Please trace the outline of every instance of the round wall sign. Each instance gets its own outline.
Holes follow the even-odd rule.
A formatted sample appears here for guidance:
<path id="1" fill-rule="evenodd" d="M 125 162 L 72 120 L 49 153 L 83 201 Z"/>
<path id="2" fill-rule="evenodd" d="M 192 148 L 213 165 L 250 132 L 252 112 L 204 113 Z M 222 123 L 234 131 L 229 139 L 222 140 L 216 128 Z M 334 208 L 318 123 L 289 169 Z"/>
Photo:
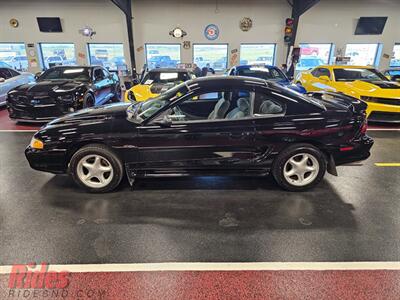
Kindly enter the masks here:
<path id="1" fill-rule="evenodd" d="M 208 24 L 210 25 L 207 25 L 204 31 L 204 33 L 205 37 L 209 40 L 216 40 L 218 38 L 219 34 L 219 29 L 217 25 L 213 24 Z"/>

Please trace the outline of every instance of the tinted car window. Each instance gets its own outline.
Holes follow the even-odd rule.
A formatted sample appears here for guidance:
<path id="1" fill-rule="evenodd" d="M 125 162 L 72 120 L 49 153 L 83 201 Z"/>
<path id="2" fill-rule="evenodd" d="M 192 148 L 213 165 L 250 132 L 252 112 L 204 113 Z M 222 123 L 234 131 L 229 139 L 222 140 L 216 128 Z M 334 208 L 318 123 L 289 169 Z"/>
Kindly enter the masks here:
<path id="1" fill-rule="evenodd" d="M 102 70 L 103 69 L 95 69 L 94 73 L 94 77 L 96 80 L 100 80 L 104 79 L 104 74 Z"/>
<path id="2" fill-rule="evenodd" d="M 39 77 L 38 81 L 45 80 L 69 80 L 84 81 L 88 81 L 90 80 L 90 76 L 89 69 L 87 68 L 51 68 L 47 70 Z"/>
<path id="3" fill-rule="evenodd" d="M 18 72 L 12 69 L 9 69 L 9 73 L 10 72 L 12 77 L 14 77 L 20 75 Z"/>
<path id="4" fill-rule="evenodd" d="M 258 117 L 262 116 L 273 115 L 279 115 L 284 113 L 285 109 L 285 104 L 280 101 L 271 95 L 266 93 L 258 92 L 255 93 L 254 106 L 254 116 Z"/>
<path id="5" fill-rule="evenodd" d="M 236 73 L 237 75 L 242 76 L 246 76 L 264 79 L 267 80 L 279 80 L 286 79 L 284 75 L 279 71 L 273 68 L 253 67 L 249 67 L 251 68 L 246 68 L 238 69 Z"/>
<path id="6" fill-rule="evenodd" d="M 346 81 L 363 80 L 367 81 L 380 80 L 387 80 L 385 76 L 374 69 L 368 69 L 346 68 L 338 68 L 333 70 L 335 77 L 336 81 Z"/>
<path id="7" fill-rule="evenodd" d="M 0 68 L 0 77 L 6 79 L 13 77 L 11 75 L 11 74 L 8 69 L 4 68 Z"/>

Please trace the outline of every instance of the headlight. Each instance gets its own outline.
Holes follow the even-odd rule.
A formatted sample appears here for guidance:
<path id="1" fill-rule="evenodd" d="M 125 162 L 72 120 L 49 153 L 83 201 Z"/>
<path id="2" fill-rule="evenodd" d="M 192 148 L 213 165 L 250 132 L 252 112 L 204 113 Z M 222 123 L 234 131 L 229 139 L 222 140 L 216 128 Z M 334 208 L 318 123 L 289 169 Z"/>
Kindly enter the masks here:
<path id="1" fill-rule="evenodd" d="M 65 94 L 67 95 L 58 96 L 57 99 L 61 101 L 73 102 L 75 99 L 75 95 L 71 94 Z"/>
<path id="2" fill-rule="evenodd" d="M 31 139 L 30 146 L 31 148 L 40 150 L 44 148 L 44 143 L 40 140 L 34 137 Z"/>

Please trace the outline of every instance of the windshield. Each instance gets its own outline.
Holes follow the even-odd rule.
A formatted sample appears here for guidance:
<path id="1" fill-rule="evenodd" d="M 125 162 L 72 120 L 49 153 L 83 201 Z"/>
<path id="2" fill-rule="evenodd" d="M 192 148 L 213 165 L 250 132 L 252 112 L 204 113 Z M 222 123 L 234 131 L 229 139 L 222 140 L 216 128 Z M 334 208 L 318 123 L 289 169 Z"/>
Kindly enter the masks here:
<path id="1" fill-rule="evenodd" d="M 270 68 L 251 67 L 250 68 L 242 69 L 238 69 L 237 71 L 237 75 L 253 77 L 268 80 L 286 80 L 286 78 L 281 71 L 278 70 L 273 68 L 269 69 Z"/>
<path id="2" fill-rule="evenodd" d="M 150 72 L 142 79 L 142 84 L 151 85 L 149 84 L 160 83 L 166 83 L 183 82 L 188 80 L 191 79 L 189 74 L 186 72 Z"/>
<path id="3" fill-rule="evenodd" d="M 334 69 L 335 80 L 338 81 L 353 81 L 358 80 L 369 81 L 373 81 L 377 80 L 379 81 L 388 79 L 385 76 L 374 69 L 368 69 L 346 68 L 341 68 L 339 69 Z"/>
<path id="4" fill-rule="evenodd" d="M 90 81 L 90 73 L 89 68 L 53 68 L 47 70 L 39 77 L 38 81 L 47 80 L 65 80 L 86 81 Z"/>
<path id="5" fill-rule="evenodd" d="M 168 90 L 161 94 L 157 97 L 151 99 L 137 104 L 133 104 L 128 107 L 127 112 L 128 120 L 137 123 L 141 123 L 145 120 L 152 116 L 165 106 L 169 104 L 170 102 L 175 100 L 185 94 L 188 90 L 184 82 Z"/>

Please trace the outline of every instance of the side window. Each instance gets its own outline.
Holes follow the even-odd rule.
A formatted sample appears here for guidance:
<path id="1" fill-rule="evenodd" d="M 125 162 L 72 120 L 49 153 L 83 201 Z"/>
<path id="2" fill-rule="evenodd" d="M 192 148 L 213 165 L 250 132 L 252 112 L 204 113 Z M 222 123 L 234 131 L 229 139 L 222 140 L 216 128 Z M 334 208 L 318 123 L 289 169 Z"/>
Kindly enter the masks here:
<path id="1" fill-rule="evenodd" d="M 320 69 L 319 68 L 315 68 L 311 73 L 314 77 L 319 77 L 320 75 L 319 76 L 320 72 Z"/>
<path id="2" fill-rule="evenodd" d="M 318 77 L 325 76 L 329 77 L 330 79 L 330 71 L 328 69 L 324 68 L 320 68 L 319 75 Z"/>
<path id="3" fill-rule="evenodd" d="M 4 68 L 1 68 L 0 71 L 0 77 L 6 79 L 12 78 L 11 77 L 11 75 L 8 69 Z"/>
<path id="4" fill-rule="evenodd" d="M 254 106 L 254 116 L 257 117 L 280 115 L 284 114 L 285 110 L 285 104 L 272 95 L 258 91 L 258 92 L 255 93 Z"/>
<path id="5" fill-rule="evenodd" d="M 110 77 L 110 74 L 107 70 L 103 69 L 102 68 L 103 78 L 107 78 Z"/>
<path id="6" fill-rule="evenodd" d="M 94 79 L 98 81 L 98 80 L 102 80 L 104 77 L 104 73 L 103 75 L 102 69 L 95 69 L 94 74 Z"/>
<path id="7" fill-rule="evenodd" d="M 20 74 L 16 71 L 12 69 L 7 70 L 11 73 L 11 77 L 19 76 Z"/>
<path id="8" fill-rule="evenodd" d="M 172 108 L 168 113 L 168 117 L 174 122 L 188 122 L 208 120 L 229 120 L 246 118 L 251 116 L 251 98 L 254 97 L 254 93 L 246 90 L 236 90 L 232 91 L 210 91 L 206 93 L 198 94 L 191 96 Z"/>

